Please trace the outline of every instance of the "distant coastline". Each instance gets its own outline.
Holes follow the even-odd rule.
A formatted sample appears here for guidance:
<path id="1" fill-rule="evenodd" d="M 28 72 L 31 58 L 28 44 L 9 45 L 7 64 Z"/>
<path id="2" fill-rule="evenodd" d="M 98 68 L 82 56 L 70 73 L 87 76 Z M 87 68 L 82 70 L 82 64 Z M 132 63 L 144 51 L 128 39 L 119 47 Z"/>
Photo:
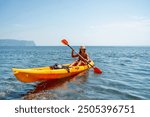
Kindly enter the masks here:
<path id="1" fill-rule="evenodd" d="M 33 41 L 22 40 L 12 39 L 0 39 L 0 46 L 36 46 L 35 42 Z"/>

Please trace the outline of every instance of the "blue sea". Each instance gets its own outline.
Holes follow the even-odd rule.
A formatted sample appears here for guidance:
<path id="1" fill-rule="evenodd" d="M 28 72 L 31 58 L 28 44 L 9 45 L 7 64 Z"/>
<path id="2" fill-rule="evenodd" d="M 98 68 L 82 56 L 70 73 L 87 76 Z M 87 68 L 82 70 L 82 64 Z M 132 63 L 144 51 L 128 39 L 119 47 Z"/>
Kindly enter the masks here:
<path id="1" fill-rule="evenodd" d="M 128 47 L 90 46 L 87 47 L 87 51 L 90 57 L 95 63 L 95 65 L 103 71 L 102 75 L 95 74 L 92 69 L 88 71 L 82 73 L 74 77 L 57 80 L 40 82 L 28 83 L 23 83 L 17 80 L 10 69 L 14 67 L 19 68 L 26 68 L 48 66 L 53 65 L 56 63 L 60 64 L 73 62 L 75 59 L 71 58 L 71 51 L 68 47 L 64 46 L 55 46 L 51 47 L 45 46 L 37 46 L 33 47 L 0 47 L 0 99 L 3 100 L 61 100 L 59 99 L 68 100 L 129 100 L 150 100 L 150 47 Z M 75 48 L 77 51 L 79 47 L 76 46 Z"/>

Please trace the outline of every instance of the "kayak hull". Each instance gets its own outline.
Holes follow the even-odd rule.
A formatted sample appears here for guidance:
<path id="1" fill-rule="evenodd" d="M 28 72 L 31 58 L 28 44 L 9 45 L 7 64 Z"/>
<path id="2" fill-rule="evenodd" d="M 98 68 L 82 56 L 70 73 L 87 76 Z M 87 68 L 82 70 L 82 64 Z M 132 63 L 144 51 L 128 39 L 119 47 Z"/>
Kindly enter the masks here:
<path id="1" fill-rule="evenodd" d="M 70 68 L 69 67 L 69 71 L 65 69 L 51 69 L 53 68 L 49 66 L 47 67 L 34 68 L 22 69 L 12 68 L 12 70 L 14 74 L 19 81 L 28 83 L 31 82 L 41 81 L 45 80 L 58 79 L 69 77 L 76 75 L 82 72 L 91 68 L 91 66 L 89 65 L 85 65 L 83 66 L 74 66 Z M 90 63 L 93 67 L 94 63 L 93 61 L 92 61 Z M 64 64 L 65 66 L 69 66 L 69 64 Z"/>

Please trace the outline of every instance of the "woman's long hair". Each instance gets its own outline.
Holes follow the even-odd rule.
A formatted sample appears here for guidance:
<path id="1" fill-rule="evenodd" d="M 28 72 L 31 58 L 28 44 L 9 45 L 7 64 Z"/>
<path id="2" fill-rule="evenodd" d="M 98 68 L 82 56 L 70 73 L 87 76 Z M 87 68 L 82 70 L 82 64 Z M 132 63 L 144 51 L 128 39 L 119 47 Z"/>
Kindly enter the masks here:
<path id="1" fill-rule="evenodd" d="M 82 53 L 80 48 L 79 53 L 80 55 Z"/>

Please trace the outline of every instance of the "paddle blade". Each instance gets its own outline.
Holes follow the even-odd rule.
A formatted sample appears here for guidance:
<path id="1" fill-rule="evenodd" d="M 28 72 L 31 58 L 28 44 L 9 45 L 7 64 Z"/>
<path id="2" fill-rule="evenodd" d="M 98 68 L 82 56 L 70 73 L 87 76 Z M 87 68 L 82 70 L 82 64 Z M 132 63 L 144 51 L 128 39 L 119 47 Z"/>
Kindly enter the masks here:
<path id="1" fill-rule="evenodd" d="M 68 41 L 66 39 L 62 39 L 61 41 L 64 45 L 68 45 Z"/>
<path id="2" fill-rule="evenodd" d="M 95 67 L 94 68 L 94 72 L 98 74 L 101 74 L 102 72 L 99 68 Z"/>

